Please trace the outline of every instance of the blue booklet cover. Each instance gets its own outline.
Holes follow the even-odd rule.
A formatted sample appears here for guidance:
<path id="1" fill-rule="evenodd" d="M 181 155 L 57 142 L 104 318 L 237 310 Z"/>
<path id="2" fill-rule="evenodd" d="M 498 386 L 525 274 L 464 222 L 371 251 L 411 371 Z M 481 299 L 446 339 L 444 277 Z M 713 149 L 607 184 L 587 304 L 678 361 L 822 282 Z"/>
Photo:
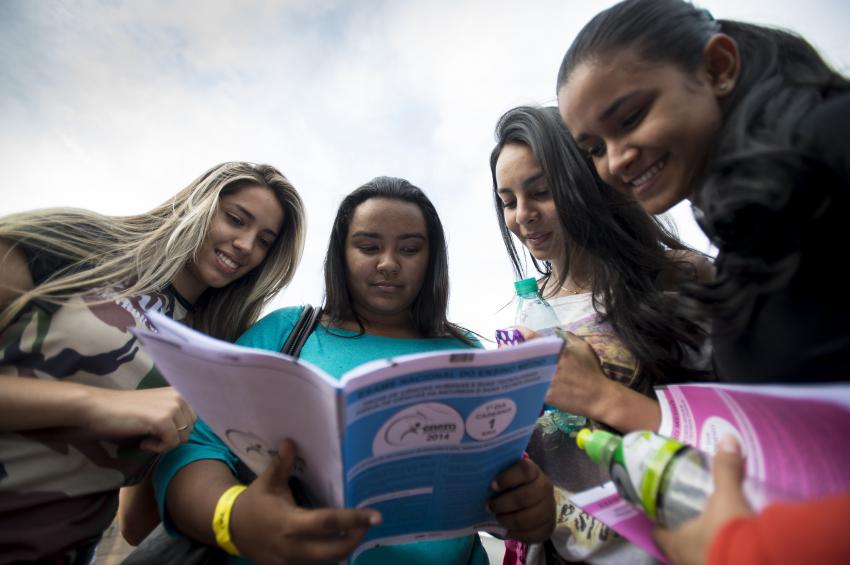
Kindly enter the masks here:
<path id="1" fill-rule="evenodd" d="M 503 533 L 493 514 L 486 510 L 492 478 L 521 458 L 543 404 L 543 398 L 553 376 L 563 342 L 559 337 L 548 337 L 497 350 L 452 350 L 409 355 L 367 363 L 348 372 L 338 381 L 309 363 L 277 353 L 247 348 L 210 338 L 163 316 L 151 315 L 159 333 L 139 331 L 137 335 L 162 373 L 212 429 L 255 473 L 261 473 L 283 439 L 291 437 L 299 448 L 295 473 L 301 478 L 313 500 L 322 506 L 375 508 L 383 514 L 383 523 L 370 529 L 354 556 L 374 545 L 461 536 L 480 530 Z"/>

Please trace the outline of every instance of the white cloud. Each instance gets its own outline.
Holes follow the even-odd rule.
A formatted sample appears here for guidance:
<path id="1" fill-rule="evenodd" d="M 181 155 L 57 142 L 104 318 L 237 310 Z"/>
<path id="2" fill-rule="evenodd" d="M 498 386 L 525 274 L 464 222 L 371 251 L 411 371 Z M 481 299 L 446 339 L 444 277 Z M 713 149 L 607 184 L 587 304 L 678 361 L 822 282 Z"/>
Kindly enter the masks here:
<path id="1" fill-rule="evenodd" d="M 492 336 L 492 313 L 511 297 L 512 276 L 492 209 L 488 160 L 496 118 L 517 103 L 553 103 L 556 68 L 573 35 L 597 11 L 612 2 L 411 1 L 407 2 L 259 1 L 35 2 L 8 0 L 0 4 L 0 157 L 4 172 L 0 214 L 44 206 L 73 205 L 110 213 L 136 213 L 162 202 L 212 164 L 229 159 L 268 162 L 280 167 L 299 189 L 307 203 L 310 229 L 305 259 L 292 286 L 275 301 L 276 306 L 322 299 L 321 264 L 334 211 L 341 197 L 365 181 L 383 173 L 407 178 L 427 191 L 442 215 L 450 242 L 453 319 Z M 839 22 L 850 21 L 844 2 L 774 2 L 768 11 L 762 3 L 719 0 L 701 3 L 720 17 L 740 18 L 793 28 L 818 45 L 838 68 L 850 69 L 850 57 Z M 685 206 L 673 211 L 682 237 L 703 250 L 706 243 Z"/>

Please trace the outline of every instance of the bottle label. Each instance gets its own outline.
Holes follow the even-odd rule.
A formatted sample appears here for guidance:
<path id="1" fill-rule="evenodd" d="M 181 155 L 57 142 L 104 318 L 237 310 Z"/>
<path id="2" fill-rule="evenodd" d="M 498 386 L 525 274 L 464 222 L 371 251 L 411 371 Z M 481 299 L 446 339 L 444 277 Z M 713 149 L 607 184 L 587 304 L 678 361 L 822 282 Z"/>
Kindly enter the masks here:
<path id="1" fill-rule="evenodd" d="M 524 342 L 526 340 L 518 328 L 507 328 L 505 329 L 497 329 L 495 333 L 497 346 L 499 348 L 517 345 Z M 545 336 L 558 335 L 559 337 L 566 338 L 563 334 L 563 331 L 558 328 L 552 327 L 536 330 L 537 335 Z"/>
<path id="2" fill-rule="evenodd" d="M 674 460 L 670 462 L 669 466 L 662 479 L 661 489 L 663 494 L 657 509 L 657 522 L 666 527 L 676 527 L 685 521 L 698 515 L 704 510 L 707 498 L 713 489 L 713 482 L 705 455 L 700 451 L 686 447 L 678 452 Z"/>
<path id="3" fill-rule="evenodd" d="M 657 514 L 657 503 L 663 472 L 673 457 L 684 445 L 679 441 L 650 432 L 637 432 L 626 435 L 623 439 L 622 449 L 624 466 L 629 478 L 630 488 L 629 497 L 623 496 L 632 502 L 641 506 L 647 515 L 655 521 Z"/>
<path id="4" fill-rule="evenodd" d="M 525 340 L 521 332 L 515 328 L 509 328 L 505 329 L 496 329 L 496 340 L 498 348 L 513 346 L 524 342 Z"/>
<path id="5" fill-rule="evenodd" d="M 661 485 L 661 480 L 665 469 L 671 462 L 674 456 L 685 444 L 672 439 L 665 439 L 664 443 L 654 452 L 647 463 L 641 487 L 641 497 L 643 506 L 647 514 L 654 520 L 657 518 L 657 502 L 659 498 L 659 493 Z"/>

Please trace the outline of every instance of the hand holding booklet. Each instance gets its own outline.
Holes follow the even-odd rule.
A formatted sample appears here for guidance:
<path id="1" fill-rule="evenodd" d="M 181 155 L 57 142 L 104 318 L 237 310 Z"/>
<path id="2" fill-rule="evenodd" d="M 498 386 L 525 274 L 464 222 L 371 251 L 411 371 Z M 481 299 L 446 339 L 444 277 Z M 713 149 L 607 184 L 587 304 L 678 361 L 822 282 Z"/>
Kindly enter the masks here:
<path id="1" fill-rule="evenodd" d="M 850 463 L 844 446 L 850 431 L 850 386 L 845 384 L 766 386 L 707 384 L 661 386 L 656 389 L 662 416 L 659 433 L 713 454 L 720 439 L 728 433 L 736 437 L 746 459 L 746 477 L 764 486 L 764 496 L 749 501 L 757 511 L 771 502 L 810 499 L 850 491 Z M 611 482 L 575 495 L 571 499 L 576 505 L 659 559 L 664 559 L 651 539 L 652 524 L 646 516 L 623 500 Z"/>
<path id="2" fill-rule="evenodd" d="M 304 484 L 311 498 L 320 506 L 373 508 L 383 513 L 383 524 L 370 529 L 356 553 L 378 544 L 457 536 L 483 529 L 503 533 L 486 503 L 493 494 L 490 485 L 494 477 L 521 458 L 541 409 L 564 342 L 559 337 L 540 338 L 515 347 L 496 350 L 468 349 L 415 354 L 367 363 L 350 371 L 338 381 L 310 363 L 274 352 L 252 349 L 213 339 L 162 316 L 150 314 L 159 333 L 139 330 L 136 334 L 162 374 L 227 445 L 258 475 L 266 468 L 282 439 L 293 438 L 299 450 L 294 472 Z"/>

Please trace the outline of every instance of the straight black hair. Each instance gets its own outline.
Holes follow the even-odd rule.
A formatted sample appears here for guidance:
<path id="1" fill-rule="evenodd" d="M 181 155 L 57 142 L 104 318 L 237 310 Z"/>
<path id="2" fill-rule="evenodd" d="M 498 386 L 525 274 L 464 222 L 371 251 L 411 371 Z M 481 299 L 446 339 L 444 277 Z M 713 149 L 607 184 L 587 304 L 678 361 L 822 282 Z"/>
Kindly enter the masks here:
<path id="1" fill-rule="evenodd" d="M 447 310 L 449 295 L 448 256 L 446 238 L 440 218 L 432 203 L 421 189 L 401 178 L 382 176 L 373 179 L 350 193 L 339 206 L 332 230 L 324 264 L 324 273 L 326 293 L 324 307 L 332 326 L 344 321 L 356 321 L 360 328 L 360 336 L 365 332 L 364 324 L 353 307 L 351 294 L 347 284 L 348 271 L 345 259 L 346 241 L 354 212 L 361 203 L 373 198 L 382 198 L 412 203 L 420 209 L 425 220 L 429 247 L 429 256 L 424 280 L 419 293 L 411 306 L 411 318 L 418 333 L 424 338 L 454 337 L 469 344 L 473 343 L 467 331 L 447 320 Z"/>
<path id="2" fill-rule="evenodd" d="M 700 326 L 675 310 L 673 296 L 665 296 L 660 279 L 673 275 L 678 280 L 696 278 L 695 270 L 689 262 L 672 259 L 668 250 L 694 253 L 645 212 L 633 198 L 604 184 L 576 146 L 560 118 L 557 108 L 521 106 L 508 111 L 499 119 L 495 133 L 497 143 L 492 151 L 490 160 L 495 210 L 503 240 L 517 276 L 524 276 L 518 252 L 505 222 L 502 202 L 497 193 L 496 165 L 503 148 L 510 144 L 520 144 L 529 148 L 537 161 L 553 197 L 565 239 L 564 260 L 566 265 L 578 256 L 591 275 L 594 307 L 610 321 L 617 335 L 640 362 L 642 375 L 651 378 L 651 384 L 689 378 L 696 374 L 686 367 L 686 348 L 698 350 L 705 335 Z M 547 279 L 553 275 L 549 262 L 541 263 L 531 256 L 535 267 Z M 568 273 L 561 273 L 556 285 L 562 285 Z"/>

